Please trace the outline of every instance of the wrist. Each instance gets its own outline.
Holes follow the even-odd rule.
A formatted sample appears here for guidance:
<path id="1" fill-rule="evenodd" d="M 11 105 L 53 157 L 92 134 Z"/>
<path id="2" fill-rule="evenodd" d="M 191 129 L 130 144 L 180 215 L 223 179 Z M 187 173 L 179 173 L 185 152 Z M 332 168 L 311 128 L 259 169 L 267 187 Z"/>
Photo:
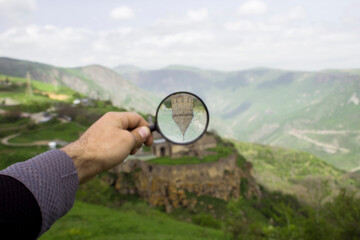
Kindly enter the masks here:
<path id="1" fill-rule="evenodd" d="M 62 151 L 66 153 L 72 160 L 74 164 L 78 174 L 79 183 L 82 184 L 88 180 L 90 179 L 89 172 L 89 161 L 85 156 L 83 149 L 80 145 L 81 145 L 78 140 L 74 142 L 69 144 L 60 149 Z"/>

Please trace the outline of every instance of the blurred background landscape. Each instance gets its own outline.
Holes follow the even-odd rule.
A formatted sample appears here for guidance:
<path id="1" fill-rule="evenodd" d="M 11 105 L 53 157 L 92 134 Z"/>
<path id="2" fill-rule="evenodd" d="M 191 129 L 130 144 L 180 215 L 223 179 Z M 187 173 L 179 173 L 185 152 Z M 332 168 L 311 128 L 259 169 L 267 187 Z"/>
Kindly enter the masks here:
<path id="1" fill-rule="evenodd" d="M 0 169 L 76 140 L 94 122 L 108 111 L 136 111 L 149 121 L 153 120 L 158 105 L 165 96 L 176 91 L 190 91 L 202 98 L 209 108 L 210 122 L 208 134 L 190 146 L 178 146 L 165 142 L 159 134 L 154 133 L 155 141 L 153 147 L 144 147 L 125 162 L 80 187 L 74 208 L 39 239 L 360 239 L 360 38 L 360 5 L 355 1 L 264 1 L 256 0 L 219 2 L 205 1 L 164 2 L 160 1 L 53 2 L 29 0 L 0 1 Z"/>

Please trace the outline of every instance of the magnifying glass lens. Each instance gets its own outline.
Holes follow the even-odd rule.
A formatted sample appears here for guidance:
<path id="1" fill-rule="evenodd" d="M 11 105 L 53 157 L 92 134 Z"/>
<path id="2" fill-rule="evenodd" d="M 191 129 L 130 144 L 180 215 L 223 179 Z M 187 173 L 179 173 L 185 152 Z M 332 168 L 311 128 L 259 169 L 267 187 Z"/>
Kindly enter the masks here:
<path id="1" fill-rule="evenodd" d="M 188 144 L 193 142 L 200 138 L 205 132 L 207 128 L 209 119 L 209 115 L 206 107 L 202 100 L 193 94 L 184 92 L 174 93 L 163 100 L 158 108 L 156 118 L 158 131 L 168 140 L 176 144 Z"/>

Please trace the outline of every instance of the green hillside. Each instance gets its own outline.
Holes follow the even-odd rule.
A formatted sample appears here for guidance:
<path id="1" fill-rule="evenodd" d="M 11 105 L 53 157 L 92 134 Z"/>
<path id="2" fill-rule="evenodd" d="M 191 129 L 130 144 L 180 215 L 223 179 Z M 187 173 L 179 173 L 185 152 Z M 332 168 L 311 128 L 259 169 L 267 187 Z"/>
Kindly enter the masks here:
<path id="1" fill-rule="evenodd" d="M 234 141 L 236 149 L 249 161 L 253 164 L 255 178 L 258 183 L 273 191 L 281 191 L 289 194 L 296 195 L 299 199 L 308 200 L 314 195 L 313 188 L 319 187 L 321 191 L 327 188 L 330 190 L 329 195 L 337 195 L 341 188 L 346 188 L 354 190 L 360 185 L 355 178 L 349 178 L 346 172 L 338 169 L 318 158 L 314 155 L 304 152 L 276 147 Z"/>
<path id="2" fill-rule="evenodd" d="M 57 67 L 45 64 L 0 57 L 0 74 L 23 78 L 29 73 L 32 79 L 58 86 L 66 86 L 89 97 L 104 100 L 111 100 L 114 105 L 129 109 L 135 109 L 139 111 L 150 113 L 154 112 L 159 101 L 159 99 L 141 89 L 124 79 L 114 71 L 105 67 L 98 65 L 94 65 L 75 68 L 65 68 Z"/>
<path id="3" fill-rule="evenodd" d="M 163 69 L 148 71 L 141 71 L 129 73 L 123 72 L 122 75 L 140 87 L 152 92 L 164 95 L 176 90 L 185 90 L 194 92 L 204 99 L 207 104 L 211 114 L 210 128 L 213 129 L 224 137 L 233 138 L 241 141 L 259 143 L 301 150 L 311 153 L 340 169 L 353 170 L 360 166 L 360 152 L 358 151 L 360 142 L 360 74 L 358 70 L 330 70 L 315 72 L 286 71 L 262 68 L 257 68 L 243 71 L 223 72 L 199 69 L 182 66 L 171 66 Z"/>

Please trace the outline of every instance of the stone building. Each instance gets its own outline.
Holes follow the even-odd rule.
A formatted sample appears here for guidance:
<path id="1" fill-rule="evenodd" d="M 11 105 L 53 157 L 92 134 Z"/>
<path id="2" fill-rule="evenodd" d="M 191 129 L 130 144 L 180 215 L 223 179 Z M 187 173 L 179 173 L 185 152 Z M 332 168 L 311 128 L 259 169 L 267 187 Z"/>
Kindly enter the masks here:
<path id="1" fill-rule="evenodd" d="M 166 156 L 175 158 L 185 156 L 195 156 L 202 157 L 207 154 L 206 148 L 207 149 L 216 147 L 217 142 L 214 135 L 210 133 L 207 133 L 201 138 L 193 144 L 185 145 L 175 145 L 168 142 L 158 133 L 154 133 L 154 143 L 152 147 L 152 153 L 158 157 Z"/>

